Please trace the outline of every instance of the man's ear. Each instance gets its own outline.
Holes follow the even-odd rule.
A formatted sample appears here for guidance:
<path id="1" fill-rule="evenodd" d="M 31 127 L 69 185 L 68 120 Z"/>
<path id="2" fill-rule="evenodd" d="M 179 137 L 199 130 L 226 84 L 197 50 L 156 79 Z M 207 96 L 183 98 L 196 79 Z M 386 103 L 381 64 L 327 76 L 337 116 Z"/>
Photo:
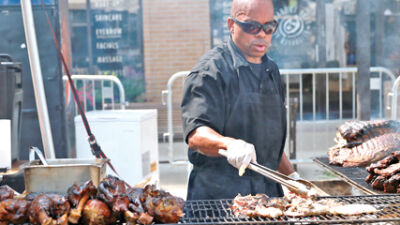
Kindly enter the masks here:
<path id="1" fill-rule="evenodd" d="M 233 22 L 232 18 L 229 17 L 227 21 L 227 26 L 230 32 L 233 33 L 234 29 L 234 20 Z"/>

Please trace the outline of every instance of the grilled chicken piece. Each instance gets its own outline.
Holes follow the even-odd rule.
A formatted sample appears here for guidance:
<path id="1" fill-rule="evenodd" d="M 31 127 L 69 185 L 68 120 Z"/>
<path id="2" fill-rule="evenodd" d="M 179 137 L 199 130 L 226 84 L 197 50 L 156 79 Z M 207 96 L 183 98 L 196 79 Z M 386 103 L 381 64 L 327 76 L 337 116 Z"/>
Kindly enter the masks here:
<path id="1" fill-rule="evenodd" d="M 85 204 L 89 199 L 90 198 L 95 196 L 97 192 L 96 188 L 93 184 L 92 180 L 90 180 L 78 186 L 76 183 L 67 190 L 68 198 L 72 205 L 72 209 L 70 213 L 69 220 L 70 223 L 74 223 L 74 224 L 78 223 L 80 218 L 81 218 L 83 208 Z"/>
<path id="2" fill-rule="evenodd" d="M 68 216 L 70 209 L 70 204 L 66 196 L 55 194 L 39 194 L 33 201 L 30 208 L 29 213 L 29 218 L 30 222 L 36 225 L 68 225 Z"/>
<path id="3" fill-rule="evenodd" d="M 22 224 L 27 222 L 28 220 L 28 213 L 30 205 L 30 202 L 25 200 L 11 199 L 7 199 L 0 202 L 0 225 L 15 224 Z"/>
<path id="4" fill-rule="evenodd" d="M 112 215 L 112 212 L 108 206 L 103 202 L 99 200 L 93 199 L 95 200 L 91 200 L 87 201 L 83 209 L 82 221 L 84 224 L 91 225 L 105 225 L 109 224 L 114 223 L 116 222 L 116 218 Z"/>
<path id="5" fill-rule="evenodd" d="M 127 189 L 124 181 L 123 181 L 116 177 L 109 175 L 101 181 L 98 188 L 98 198 L 102 200 L 111 207 L 113 206 L 116 201 L 116 197 L 123 195 L 127 193 Z"/>
<path id="6" fill-rule="evenodd" d="M 393 152 L 400 149 L 400 133 L 389 133 L 379 136 L 375 137 L 366 141 L 359 145 L 351 148 L 331 148 L 328 153 L 329 159 L 330 164 L 337 164 L 341 165 L 345 167 L 366 166 L 383 158 Z"/>
<path id="7" fill-rule="evenodd" d="M 157 190 L 151 185 L 147 185 L 143 190 L 143 193 L 141 197 L 141 201 L 145 210 L 149 213 L 149 215 L 153 216 L 156 221 L 163 223 L 177 223 L 184 214 L 182 209 L 184 205 L 184 200 L 178 197 L 176 197 L 165 191 Z"/>
<path id="8" fill-rule="evenodd" d="M 54 207 L 52 209 L 52 217 L 56 220 L 56 224 L 59 225 L 68 225 L 68 223 L 69 217 L 68 217 L 71 207 L 67 197 L 65 196 L 54 194 L 48 194 L 48 196 L 52 199 L 54 203 Z"/>
<path id="9" fill-rule="evenodd" d="M 130 212 L 128 207 L 130 202 L 129 198 L 126 194 L 127 192 L 127 188 L 125 182 L 114 176 L 109 175 L 103 179 L 99 185 L 98 192 L 98 198 L 106 203 L 112 210 L 113 216 L 120 220 L 124 219 L 128 221 L 134 221 L 135 217 L 132 212 Z"/>
<path id="10" fill-rule="evenodd" d="M 129 201 L 130 200 L 129 208 L 134 214 L 134 219 L 129 221 L 127 220 L 128 225 L 129 224 L 137 224 L 135 223 L 144 224 L 150 224 L 152 223 L 154 218 L 146 212 L 145 211 L 142 205 L 140 198 L 141 197 L 143 193 L 143 189 L 141 188 L 132 188 L 128 190 Z M 143 196 L 143 200 L 145 200 L 144 198 Z"/>
<path id="11" fill-rule="evenodd" d="M 53 207 L 54 209 L 55 203 L 48 195 L 44 194 L 39 194 L 33 201 L 29 212 L 29 216 L 30 222 L 36 225 L 55 225 L 56 223 L 51 216 L 51 211 Z"/>
<path id="12" fill-rule="evenodd" d="M 275 218 L 281 216 L 283 213 L 282 209 L 286 207 L 286 201 L 283 199 L 274 198 L 270 198 L 264 194 L 258 194 L 254 196 L 250 195 L 242 196 L 239 194 L 233 199 L 233 204 L 231 208 L 233 213 L 237 217 L 245 217 L 243 216 L 252 217 L 256 217 L 258 216 L 270 218 Z"/>
<path id="13" fill-rule="evenodd" d="M 14 190 L 12 189 L 7 185 L 4 185 L 0 186 L 0 201 L 2 201 L 6 199 L 12 199 L 14 196 Z"/>

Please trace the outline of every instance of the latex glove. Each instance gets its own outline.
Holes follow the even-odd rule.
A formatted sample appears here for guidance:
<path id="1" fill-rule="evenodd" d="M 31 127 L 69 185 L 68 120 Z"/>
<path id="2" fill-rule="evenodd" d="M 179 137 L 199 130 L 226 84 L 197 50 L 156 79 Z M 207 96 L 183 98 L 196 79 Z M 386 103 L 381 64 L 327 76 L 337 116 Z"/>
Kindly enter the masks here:
<path id="1" fill-rule="evenodd" d="M 297 180 L 301 179 L 300 175 L 299 175 L 296 171 L 292 173 L 287 176 L 291 178 L 293 178 L 291 179 Z"/>
<path id="2" fill-rule="evenodd" d="M 250 162 L 256 162 L 256 155 L 254 145 L 248 143 L 242 140 L 238 139 L 228 144 L 227 149 L 227 159 L 230 164 L 238 169 L 239 169 L 239 176 L 242 176 L 245 172 L 245 170 L 248 166 Z"/>

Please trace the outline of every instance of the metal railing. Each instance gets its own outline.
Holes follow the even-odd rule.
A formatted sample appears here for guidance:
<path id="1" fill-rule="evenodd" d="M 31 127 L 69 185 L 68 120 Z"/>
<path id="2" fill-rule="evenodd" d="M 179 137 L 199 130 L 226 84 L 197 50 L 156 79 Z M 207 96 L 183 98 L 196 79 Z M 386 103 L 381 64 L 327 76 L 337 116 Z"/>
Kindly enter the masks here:
<path id="1" fill-rule="evenodd" d="M 397 117 L 397 107 L 398 91 L 400 84 L 400 75 L 395 81 L 392 88 L 392 92 L 390 96 L 392 97 L 391 106 L 391 119 L 395 120 Z"/>
<path id="2" fill-rule="evenodd" d="M 188 75 L 191 71 L 182 71 L 174 74 L 169 78 L 167 85 L 167 90 L 163 90 L 162 93 L 162 103 L 163 105 L 167 105 L 167 110 L 168 128 L 168 132 L 163 134 L 163 138 L 168 137 L 168 162 L 172 164 L 185 164 L 188 162 L 182 161 L 174 160 L 173 147 L 173 140 L 174 136 L 173 125 L 173 117 L 172 96 L 172 87 L 174 83 L 177 79 L 183 78 Z M 165 101 L 165 96 L 167 96 L 167 101 Z"/>
<path id="3" fill-rule="evenodd" d="M 120 109 L 125 109 L 126 104 L 124 87 L 118 78 L 114 76 L 104 75 L 71 75 L 76 87 L 78 82 L 82 82 L 78 91 L 82 93 L 80 97 L 83 101 L 84 110 L 88 112 L 88 104 L 92 104 L 92 110 L 97 110 L 96 105 L 96 98 L 99 94 L 101 97 L 101 108 L 102 110 L 106 109 L 108 104 L 111 104 L 111 109 L 115 109 L 116 104 L 114 100 L 114 85 L 116 85 L 119 91 Z M 96 82 L 100 82 L 100 93 L 96 93 Z M 68 81 L 67 76 L 63 76 L 64 84 Z M 105 82 L 110 82 L 110 85 L 105 85 Z M 91 94 L 90 100 L 88 97 L 88 94 Z M 92 84 L 89 89 L 88 84 Z M 111 103 L 107 103 L 108 100 Z"/>
<path id="4" fill-rule="evenodd" d="M 356 115 L 356 90 L 355 79 L 357 71 L 357 68 L 313 68 L 311 69 L 284 69 L 280 70 L 281 75 L 286 86 L 286 99 L 289 99 L 296 91 L 290 88 L 291 84 L 295 84 L 298 85 L 298 95 L 299 99 L 298 103 L 299 115 L 299 120 L 304 120 L 304 95 L 303 76 L 312 76 L 312 84 L 311 88 L 312 102 L 312 119 L 317 121 L 317 92 L 316 83 L 317 76 L 325 76 L 325 109 L 326 113 L 325 120 L 334 120 L 330 116 L 330 108 L 329 104 L 330 100 L 330 76 L 337 76 L 339 100 L 338 102 L 339 106 L 339 117 L 334 119 L 343 120 L 343 77 L 346 75 L 351 74 L 352 81 L 351 82 L 351 107 L 352 115 L 351 119 L 355 119 Z M 168 79 L 167 90 L 162 90 L 162 104 L 167 105 L 168 115 L 168 132 L 163 134 L 164 138 L 168 136 L 168 162 L 172 164 L 182 164 L 182 161 L 174 160 L 173 145 L 174 139 L 172 98 L 173 92 L 172 86 L 177 79 L 182 79 L 190 73 L 190 71 L 182 71 L 174 74 Z M 371 77 L 371 81 L 377 83 L 373 88 L 379 92 L 379 117 L 384 117 L 383 108 L 384 110 L 383 101 L 385 93 L 382 87 L 383 81 L 387 79 L 383 76 L 387 76 L 389 82 L 395 82 L 395 75 L 388 69 L 381 67 L 371 67 L 370 72 L 374 74 Z M 288 106 L 287 116 L 289 122 L 290 110 L 291 110 Z M 400 86 L 400 79 L 397 84 L 397 87 Z M 165 102 L 165 96 L 167 96 L 167 100 Z M 395 97 L 391 99 L 395 102 Z M 297 81 L 292 78 L 298 78 Z"/>
<path id="5" fill-rule="evenodd" d="M 292 91 L 290 87 L 291 81 L 291 77 L 297 77 L 299 88 L 298 87 L 299 103 L 299 120 L 302 121 L 304 114 L 304 103 L 303 98 L 304 94 L 303 81 L 303 77 L 310 75 L 312 76 L 311 94 L 312 96 L 312 120 L 317 120 L 317 114 L 316 110 L 317 106 L 316 100 L 317 98 L 316 89 L 316 82 L 317 76 L 325 76 L 325 119 L 330 120 L 330 87 L 330 76 L 338 76 L 338 90 L 339 98 L 338 103 L 339 109 L 338 111 L 339 115 L 337 119 L 342 120 L 343 118 L 343 76 L 351 74 L 351 103 L 352 119 L 356 118 L 356 79 L 357 68 L 354 67 L 350 68 L 323 68 L 301 69 L 284 69 L 279 71 L 284 78 L 283 81 L 286 86 L 286 99 L 290 98 Z M 385 96 L 383 85 L 385 78 L 389 78 L 390 82 L 394 82 L 396 78 L 392 72 L 386 68 L 382 67 L 371 67 L 369 72 L 373 73 L 371 77 L 371 82 L 376 84 L 370 88 L 378 91 L 378 100 L 379 118 L 384 117 L 383 112 L 384 108 L 383 104 L 383 100 Z"/>

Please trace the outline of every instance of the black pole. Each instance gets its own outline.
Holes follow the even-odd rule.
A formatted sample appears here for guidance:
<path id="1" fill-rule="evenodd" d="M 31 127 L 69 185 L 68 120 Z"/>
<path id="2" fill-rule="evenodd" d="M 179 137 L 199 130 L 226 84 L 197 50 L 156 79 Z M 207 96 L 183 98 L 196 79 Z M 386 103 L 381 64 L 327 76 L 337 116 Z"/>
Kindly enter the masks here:
<path id="1" fill-rule="evenodd" d="M 357 67 L 358 72 L 356 84 L 357 98 L 357 118 L 360 120 L 370 120 L 371 102 L 370 79 L 370 54 L 371 50 L 370 43 L 370 0 L 357 0 L 356 20 L 357 32 L 357 47 L 356 49 Z"/>
<path id="2" fill-rule="evenodd" d="M 375 15 L 376 18 L 375 23 L 376 44 L 375 46 L 376 58 L 376 62 L 375 62 L 377 66 L 383 66 L 384 46 L 384 31 L 385 33 L 384 24 L 384 1 L 380 0 L 381 1 L 376 1 L 377 7 Z"/>
<path id="3" fill-rule="evenodd" d="M 87 38 L 88 56 L 89 69 L 88 73 L 90 74 L 94 74 L 93 63 L 93 58 L 92 39 L 92 30 L 91 11 L 91 5 L 90 0 L 86 0 L 86 14 L 87 32 Z"/>
<path id="4" fill-rule="evenodd" d="M 325 67 L 326 65 L 326 19 L 325 0 L 317 0 L 317 14 L 316 18 L 317 22 L 317 35 L 318 33 L 317 40 L 318 48 L 317 50 L 318 54 L 318 58 L 317 63 L 318 63 L 318 67 Z"/>
<path id="5" fill-rule="evenodd" d="M 317 45 L 318 47 L 317 52 L 318 56 L 317 63 L 317 67 L 323 68 L 326 67 L 326 8 L 325 10 L 326 5 L 325 0 L 317 0 L 317 14 L 316 18 L 317 22 Z M 316 88 L 317 96 L 320 96 L 316 100 L 316 110 L 317 114 L 321 114 L 325 112 L 326 106 L 324 105 L 330 103 L 325 101 L 326 97 L 326 89 L 325 80 L 324 76 L 316 76 Z"/>

